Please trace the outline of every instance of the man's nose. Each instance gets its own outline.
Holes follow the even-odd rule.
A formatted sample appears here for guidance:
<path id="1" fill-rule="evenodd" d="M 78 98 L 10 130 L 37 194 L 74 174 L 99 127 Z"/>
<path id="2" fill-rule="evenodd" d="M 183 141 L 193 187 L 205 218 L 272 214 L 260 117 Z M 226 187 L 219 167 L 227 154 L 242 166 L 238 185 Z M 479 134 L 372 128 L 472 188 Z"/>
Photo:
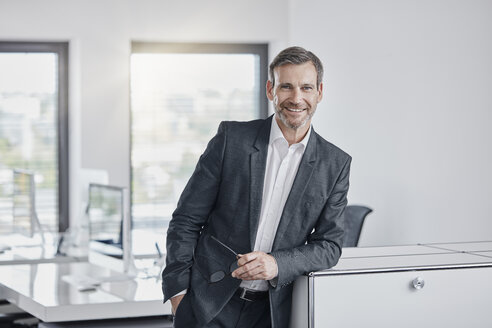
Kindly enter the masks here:
<path id="1" fill-rule="evenodd" d="M 302 97 L 301 90 L 298 88 L 294 88 L 292 94 L 291 99 L 292 103 L 296 104 L 297 105 L 301 103 L 302 101 Z"/>

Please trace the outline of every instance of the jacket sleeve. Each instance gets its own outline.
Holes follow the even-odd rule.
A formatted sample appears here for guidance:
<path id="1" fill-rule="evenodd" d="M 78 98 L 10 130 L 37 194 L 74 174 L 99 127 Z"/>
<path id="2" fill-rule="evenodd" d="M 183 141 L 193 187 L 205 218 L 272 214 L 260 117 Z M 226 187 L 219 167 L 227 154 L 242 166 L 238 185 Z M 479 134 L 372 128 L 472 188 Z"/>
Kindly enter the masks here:
<path id="1" fill-rule="evenodd" d="M 210 140 L 205 151 L 201 156 L 196 167 L 179 200 L 168 227 L 166 247 L 166 266 L 162 274 L 162 288 L 164 296 L 164 301 L 184 290 L 189 288 L 191 269 L 193 262 L 193 255 L 200 233 L 208 218 L 215 204 L 219 188 L 226 142 L 226 125 L 223 121 L 219 126 L 217 134 Z"/>
<path id="2" fill-rule="evenodd" d="M 278 267 L 278 277 L 270 283 L 273 288 L 281 288 L 286 286 L 293 282 L 299 276 L 311 272 L 331 268 L 337 263 L 341 253 L 343 234 L 343 227 L 344 211 L 347 204 L 347 195 L 349 187 L 349 178 L 351 159 L 349 156 L 343 167 L 335 185 L 325 204 L 320 216 L 317 221 L 315 228 L 309 236 L 306 244 L 299 247 L 275 251 L 270 254 L 276 259 Z"/>

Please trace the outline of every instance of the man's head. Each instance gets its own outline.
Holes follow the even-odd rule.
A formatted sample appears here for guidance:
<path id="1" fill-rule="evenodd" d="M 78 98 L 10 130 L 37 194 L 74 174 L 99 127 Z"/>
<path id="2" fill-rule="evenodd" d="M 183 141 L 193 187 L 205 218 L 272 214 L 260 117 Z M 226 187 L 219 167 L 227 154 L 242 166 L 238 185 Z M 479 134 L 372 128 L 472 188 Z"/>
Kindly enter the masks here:
<path id="1" fill-rule="evenodd" d="M 302 64 L 307 62 L 311 62 L 314 66 L 316 70 L 317 74 L 317 83 L 316 85 L 318 89 L 322 82 L 323 76 L 323 67 L 321 62 L 319 58 L 313 53 L 301 47 L 295 46 L 284 49 L 278 54 L 271 63 L 269 67 L 269 71 L 270 79 L 273 85 L 275 85 L 275 80 L 274 69 L 277 67 L 288 64 L 292 64 L 297 65 Z"/>
<path id="2" fill-rule="evenodd" d="M 321 62 L 314 54 L 300 47 L 290 47 L 279 53 L 272 62 L 270 66 L 270 79 L 267 83 L 267 96 L 273 102 L 277 116 L 277 121 L 281 127 L 299 132 L 306 132 L 313 116 L 316 110 L 317 104 L 321 101 L 323 85 L 322 83 L 323 69 Z"/>

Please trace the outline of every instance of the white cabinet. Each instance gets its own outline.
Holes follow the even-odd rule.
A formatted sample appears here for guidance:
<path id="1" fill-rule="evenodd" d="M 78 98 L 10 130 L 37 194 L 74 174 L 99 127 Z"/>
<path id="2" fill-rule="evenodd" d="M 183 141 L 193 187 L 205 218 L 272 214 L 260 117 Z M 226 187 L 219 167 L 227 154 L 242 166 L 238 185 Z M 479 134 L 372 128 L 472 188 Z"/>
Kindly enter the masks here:
<path id="1" fill-rule="evenodd" d="M 371 327 L 492 327 L 492 252 L 484 252 L 484 244 L 477 252 L 466 245 L 467 251 L 461 251 L 459 245 L 455 244 L 443 253 L 441 248 L 436 248 L 436 252 L 426 252 L 432 248 L 421 244 L 422 250 L 415 252 L 415 246 L 410 246 L 406 249 L 398 249 L 399 253 L 393 255 L 389 247 L 368 249 L 360 248 L 361 257 L 357 257 L 358 249 L 352 249 L 333 269 L 312 273 L 306 277 L 299 278 L 295 285 L 291 321 L 291 328 Z"/>

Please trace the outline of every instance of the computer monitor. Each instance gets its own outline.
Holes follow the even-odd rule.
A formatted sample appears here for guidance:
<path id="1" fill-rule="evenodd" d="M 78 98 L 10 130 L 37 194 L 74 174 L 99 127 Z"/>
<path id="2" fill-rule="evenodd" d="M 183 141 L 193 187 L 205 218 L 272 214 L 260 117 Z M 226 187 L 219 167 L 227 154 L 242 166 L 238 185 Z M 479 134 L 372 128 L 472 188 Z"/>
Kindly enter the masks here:
<path id="1" fill-rule="evenodd" d="M 32 172 L 15 169 L 13 172 L 13 229 L 13 233 L 18 233 L 24 236 L 32 238 L 33 237 L 37 218 L 36 214 L 35 195 L 35 186 L 34 175 Z"/>
<path id="2" fill-rule="evenodd" d="M 109 176 L 107 170 L 91 169 L 81 168 L 78 173 L 76 177 L 74 178 L 74 182 L 78 187 L 74 189 L 74 206 L 76 209 L 74 212 L 77 217 L 84 216 L 88 205 L 89 199 L 89 186 L 91 183 L 96 184 L 100 184 L 105 185 L 109 184 Z M 78 222 L 80 224 L 84 222 Z"/>
<path id="3" fill-rule="evenodd" d="M 89 235 L 89 257 L 91 252 L 95 252 L 102 255 L 122 260 L 122 269 L 124 273 L 128 273 L 133 265 L 131 250 L 131 222 L 128 213 L 129 206 L 128 189 L 110 185 L 91 183 L 89 186 L 89 196 L 88 205 L 86 211 L 88 219 Z"/>

